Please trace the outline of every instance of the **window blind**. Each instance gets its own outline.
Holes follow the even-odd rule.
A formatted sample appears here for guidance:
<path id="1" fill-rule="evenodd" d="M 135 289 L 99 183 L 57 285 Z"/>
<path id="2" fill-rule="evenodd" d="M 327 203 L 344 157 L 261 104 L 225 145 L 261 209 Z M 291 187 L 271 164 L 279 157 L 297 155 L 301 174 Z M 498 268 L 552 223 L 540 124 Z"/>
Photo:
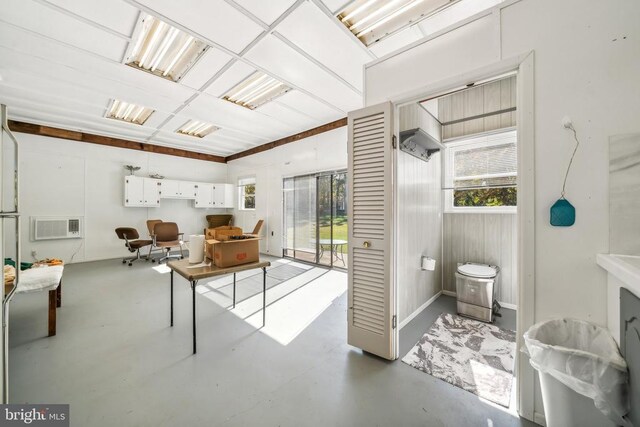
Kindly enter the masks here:
<path id="1" fill-rule="evenodd" d="M 451 189 L 517 186 L 517 160 L 516 131 L 510 131 L 456 142 L 455 144 L 448 145 L 445 156 L 445 188 Z"/>

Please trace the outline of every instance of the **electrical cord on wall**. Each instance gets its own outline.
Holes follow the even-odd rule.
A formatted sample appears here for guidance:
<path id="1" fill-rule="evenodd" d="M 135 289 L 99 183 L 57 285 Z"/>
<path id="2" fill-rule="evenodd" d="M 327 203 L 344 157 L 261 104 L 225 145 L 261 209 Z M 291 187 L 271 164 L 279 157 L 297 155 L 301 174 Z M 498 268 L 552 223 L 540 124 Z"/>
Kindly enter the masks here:
<path id="1" fill-rule="evenodd" d="M 570 170 L 573 161 L 577 151 L 580 144 L 578 139 L 576 130 L 571 122 L 567 122 L 563 124 L 565 128 L 571 130 L 573 133 L 574 138 L 576 142 L 576 145 L 568 165 L 564 180 L 561 194 L 561 198 L 565 199 L 565 192 L 566 184 Z"/>
<path id="2" fill-rule="evenodd" d="M 84 240 L 80 242 L 80 244 L 76 250 L 71 256 L 68 262 L 68 264 L 72 263 L 72 262 L 74 258 L 83 246 Z"/>

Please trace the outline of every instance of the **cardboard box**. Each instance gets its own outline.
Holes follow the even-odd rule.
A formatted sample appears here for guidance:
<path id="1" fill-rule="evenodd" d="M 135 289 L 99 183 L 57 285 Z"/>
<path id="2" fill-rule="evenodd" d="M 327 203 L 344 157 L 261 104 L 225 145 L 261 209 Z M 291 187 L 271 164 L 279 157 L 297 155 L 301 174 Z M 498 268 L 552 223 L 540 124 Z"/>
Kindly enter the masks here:
<path id="1" fill-rule="evenodd" d="M 259 261 L 259 238 L 251 238 L 240 240 L 229 240 L 221 241 L 212 239 L 206 240 L 205 250 L 207 258 L 212 259 L 215 266 L 223 268 L 255 262 Z"/>
<path id="2" fill-rule="evenodd" d="M 238 227 L 228 226 L 219 226 L 221 227 L 209 228 L 205 230 L 205 236 L 207 239 L 222 240 L 225 238 L 222 236 L 235 236 L 242 235 L 243 233 L 242 229 Z"/>

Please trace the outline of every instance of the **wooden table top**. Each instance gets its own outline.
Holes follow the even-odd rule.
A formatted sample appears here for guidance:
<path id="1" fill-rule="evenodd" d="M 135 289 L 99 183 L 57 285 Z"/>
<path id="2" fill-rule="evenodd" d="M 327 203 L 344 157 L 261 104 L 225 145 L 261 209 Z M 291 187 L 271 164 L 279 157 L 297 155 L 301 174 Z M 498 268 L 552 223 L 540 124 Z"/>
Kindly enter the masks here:
<path id="1" fill-rule="evenodd" d="M 224 268 L 215 267 L 212 260 L 210 266 L 193 268 L 188 268 L 190 265 L 187 258 L 181 260 L 173 260 L 168 262 L 167 266 L 174 271 L 186 279 L 192 281 L 220 275 L 224 275 L 253 269 L 267 267 L 272 264 L 268 261 L 261 261 Z"/>

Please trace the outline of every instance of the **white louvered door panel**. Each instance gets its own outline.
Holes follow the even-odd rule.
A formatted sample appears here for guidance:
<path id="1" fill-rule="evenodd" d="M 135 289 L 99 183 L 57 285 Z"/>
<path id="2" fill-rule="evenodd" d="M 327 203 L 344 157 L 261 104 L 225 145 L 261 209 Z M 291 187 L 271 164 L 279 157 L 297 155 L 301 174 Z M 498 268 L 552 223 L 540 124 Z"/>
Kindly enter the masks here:
<path id="1" fill-rule="evenodd" d="M 396 336 L 392 322 L 395 309 L 391 270 L 392 246 L 392 139 L 393 135 L 392 104 L 386 103 L 348 113 L 348 176 L 350 213 L 348 217 L 349 235 L 349 279 L 348 344 L 390 360 L 396 359 Z"/>

